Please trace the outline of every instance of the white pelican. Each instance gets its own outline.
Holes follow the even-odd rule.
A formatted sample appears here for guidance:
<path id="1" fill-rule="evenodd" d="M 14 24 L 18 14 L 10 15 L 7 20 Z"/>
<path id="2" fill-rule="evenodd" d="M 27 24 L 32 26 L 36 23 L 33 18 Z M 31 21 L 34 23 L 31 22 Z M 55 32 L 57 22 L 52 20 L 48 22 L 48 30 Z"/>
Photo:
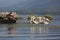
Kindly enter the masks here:
<path id="1" fill-rule="evenodd" d="M 38 17 L 33 16 L 29 17 L 32 18 L 28 21 L 32 24 L 38 24 L 42 23 L 45 24 L 49 24 L 50 20 L 48 18 L 42 17 Z"/>

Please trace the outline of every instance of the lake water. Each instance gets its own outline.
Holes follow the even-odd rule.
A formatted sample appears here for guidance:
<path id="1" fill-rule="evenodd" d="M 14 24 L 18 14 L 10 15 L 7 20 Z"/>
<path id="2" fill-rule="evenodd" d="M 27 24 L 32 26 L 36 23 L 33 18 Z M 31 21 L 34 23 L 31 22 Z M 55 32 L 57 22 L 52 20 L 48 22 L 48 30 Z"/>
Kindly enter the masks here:
<path id="1" fill-rule="evenodd" d="M 28 23 L 26 17 L 27 19 L 27 15 L 20 15 L 24 18 L 20 21 L 19 21 L 15 24 L 0 24 L 0 40 L 60 40 L 60 17 L 59 19 L 60 16 L 54 16 L 54 20 L 48 25 L 41 24 L 33 25 L 35 24 L 30 24 Z"/>

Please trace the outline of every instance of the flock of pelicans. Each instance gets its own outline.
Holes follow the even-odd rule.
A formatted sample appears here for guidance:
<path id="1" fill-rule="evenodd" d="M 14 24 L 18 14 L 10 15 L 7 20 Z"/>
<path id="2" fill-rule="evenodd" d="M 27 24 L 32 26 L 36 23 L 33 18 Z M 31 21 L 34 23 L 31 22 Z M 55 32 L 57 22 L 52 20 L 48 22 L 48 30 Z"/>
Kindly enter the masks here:
<path id="1" fill-rule="evenodd" d="M 52 17 L 47 16 L 43 16 L 39 17 L 32 15 L 30 15 L 30 17 L 29 15 L 27 19 L 29 23 L 34 24 L 49 24 L 51 22 L 52 18 Z M 1 12 L 0 17 L 0 23 L 16 23 L 17 20 L 16 15 L 17 15 L 16 12 L 12 12 L 6 13 Z"/>
<path id="2" fill-rule="evenodd" d="M 31 16 L 28 17 L 28 19 L 29 23 L 34 24 L 49 24 L 53 19 L 53 18 L 47 15 L 45 16 L 39 16 L 39 17 L 31 15 Z"/>

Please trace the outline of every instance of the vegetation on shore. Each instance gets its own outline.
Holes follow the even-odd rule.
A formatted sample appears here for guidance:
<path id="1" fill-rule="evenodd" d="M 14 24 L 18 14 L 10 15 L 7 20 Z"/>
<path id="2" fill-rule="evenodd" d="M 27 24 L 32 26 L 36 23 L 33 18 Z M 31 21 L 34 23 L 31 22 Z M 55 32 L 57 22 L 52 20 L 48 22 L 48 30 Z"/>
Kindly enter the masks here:
<path id="1" fill-rule="evenodd" d="M 54 18 L 54 17 L 50 15 L 46 15 L 43 17 L 50 19 L 48 20 L 53 20 Z"/>

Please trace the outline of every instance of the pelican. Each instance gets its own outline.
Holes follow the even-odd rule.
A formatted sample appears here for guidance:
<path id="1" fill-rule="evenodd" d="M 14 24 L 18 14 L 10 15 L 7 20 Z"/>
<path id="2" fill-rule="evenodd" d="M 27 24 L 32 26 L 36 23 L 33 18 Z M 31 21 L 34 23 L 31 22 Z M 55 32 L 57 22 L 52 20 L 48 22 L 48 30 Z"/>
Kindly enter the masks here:
<path id="1" fill-rule="evenodd" d="M 30 18 L 29 22 L 32 24 L 39 24 L 43 23 L 44 24 L 49 24 L 50 20 L 49 19 L 44 17 L 40 17 L 30 16 Z"/>

